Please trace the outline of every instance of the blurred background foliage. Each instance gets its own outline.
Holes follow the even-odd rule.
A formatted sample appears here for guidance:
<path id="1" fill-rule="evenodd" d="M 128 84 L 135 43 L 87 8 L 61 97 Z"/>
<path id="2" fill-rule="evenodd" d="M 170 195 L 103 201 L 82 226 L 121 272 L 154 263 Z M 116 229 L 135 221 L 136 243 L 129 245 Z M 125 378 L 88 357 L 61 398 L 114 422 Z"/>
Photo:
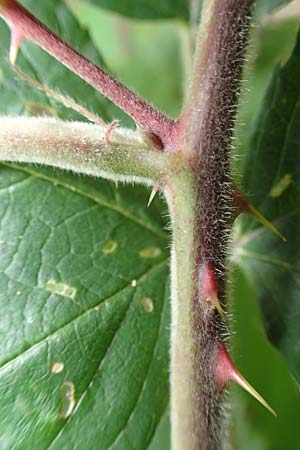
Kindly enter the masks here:
<path id="1" fill-rule="evenodd" d="M 263 329 L 254 293 L 243 274 L 237 269 L 233 269 L 232 278 L 232 325 L 234 333 L 233 346 L 234 360 L 241 371 L 266 398 L 277 412 L 279 418 L 275 419 L 249 396 L 234 385 L 231 394 L 232 405 L 231 438 L 233 448 L 237 450 L 295 450 L 300 440 L 300 430 L 297 426 L 300 415 L 300 404 L 298 388 L 290 375 L 285 361 L 275 348 L 268 342 Z M 184 94 L 186 77 L 190 69 L 189 38 L 187 25 L 182 20 L 139 20 L 125 18 L 115 13 L 81 0 L 69 1 L 69 5 L 83 26 L 87 28 L 95 44 L 99 49 L 109 69 L 120 79 L 159 108 L 174 117 L 179 113 Z M 284 62 L 290 54 L 294 45 L 300 18 L 300 3 L 294 2 L 281 10 L 276 9 L 283 1 L 266 2 L 261 0 L 257 6 L 257 14 L 256 25 L 253 30 L 243 88 L 237 131 L 236 151 L 237 157 L 234 163 L 235 172 L 238 173 L 248 147 L 253 125 L 275 66 Z M 169 421 L 167 412 L 151 444 L 151 450 L 167 450 L 169 446 Z"/>

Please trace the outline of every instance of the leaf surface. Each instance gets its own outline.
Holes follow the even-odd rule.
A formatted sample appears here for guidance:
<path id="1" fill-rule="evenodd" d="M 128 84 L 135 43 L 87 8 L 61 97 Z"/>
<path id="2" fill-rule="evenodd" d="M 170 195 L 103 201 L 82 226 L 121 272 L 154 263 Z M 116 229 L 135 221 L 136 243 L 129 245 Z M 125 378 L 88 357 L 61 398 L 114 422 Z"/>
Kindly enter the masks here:
<path id="1" fill-rule="evenodd" d="M 168 341 L 169 327 L 168 235 L 164 230 L 165 221 L 161 218 L 162 206 L 157 198 L 147 210 L 148 189 L 118 186 L 106 181 L 87 178 L 45 168 L 4 163 L 0 171 L 0 287 L 1 318 L 0 323 L 0 448 L 5 450 L 30 448 L 64 450 L 79 448 L 106 450 L 147 449 L 168 404 Z M 22 48 L 18 61 L 27 73 L 79 100 L 109 121 L 116 110 L 81 81 L 43 52 L 26 43 Z M 9 36 L 6 26 L 0 22 L 1 44 L 1 114 L 34 114 L 37 110 L 48 113 L 52 111 L 63 119 L 78 118 L 75 114 L 49 100 L 13 75 L 3 56 L 8 50 Z M 24 2 L 36 15 L 97 63 L 103 62 L 88 36 L 60 1 L 36 3 Z M 29 102 L 41 108 L 28 108 Z"/>
<path id="2" fill-rule="evenodd" d="M 186 0 L 166 0 L 162 1 L 144 0 L 88 0 L 91 2 L 103 8 L 111 10 L 125 16 L 140 19 L 164 19 L 177 18 L 185 20 L 188 20 L 189 14 L 189 2 Z"/>
<path id="3" fill-rule="evenodd" d="M 267 14 L 284 6 L 288 4 L 291 0 L 258 0 L 256 4 L 256 14 L 261 15 Z"/>
<path id="4" fill-rule="evenodd" d="M 166 0 L 162 1 L 146 0 L 87 0 L 87 2 L 92 3 L 104 9 L 108 9 L 121 15 L 137 19 L 145 19 L 149 20 L 158 19 L 180 19 L 184 21 L 189 21 L 189 6 L 190 2 L 187 0 Z M 283 6 L 292 0 L 258 0 L 256 6 L 256 14 L 263 15 L 271 12 Z M 198 0 L 201 6 L 204 0 Z"/>
<path id="5" fill-rule="evenodd" d="M 300 382 L 300 359 L 298 349 L 298 344 L 300 337 L 299 321 L 300 317 L 300 267 L 299 263 L 300 247 L 299 225 L 300 221 L 300 192 L 299 185 L 300 149 L 300 90 L 298 81 L 300 77 L 300 42 L 298 37 L 297 44 L 290 58 L 284 66 L 276 70 L 268 90 L 259 116 L 246 163 L 243 184 L 254 206 L 276 225 L 287 239 L 286 243 L 280 241 L 268 231 L 251 219 L 243 217 L 241 223 L 240 238 L 237 242 L 236 257 L 250 278 L 260 305 L 267 334 L 272 343 L 277 346 L 287 359 L 291 370 L 296 379 Z"/>
<path id="6" fill-rule="evenodd" d="M 232 310 L 234 313 L 232 347 L 232 356 L 237 367 L 250 383 L 262 394 L 275 410 L 277 414 L 276 419 L 252 397 L 238 386 L 231 385 L 231 398 L 232 446 L 234 450 L 295 450 L 295 443 L 300 441 L 300 430 L 298 426 L 300 411 L 299 390 L 295 382 L 291 377 L 287 362 L 283 355 L 274 348 L 266 336 L 261 321 L 258 305 L 255 301 L 255 291 L 247 281 L 245 275 L 235 268 L 233 275 L 234 287 L 232 298 L 233 304 Z"/>

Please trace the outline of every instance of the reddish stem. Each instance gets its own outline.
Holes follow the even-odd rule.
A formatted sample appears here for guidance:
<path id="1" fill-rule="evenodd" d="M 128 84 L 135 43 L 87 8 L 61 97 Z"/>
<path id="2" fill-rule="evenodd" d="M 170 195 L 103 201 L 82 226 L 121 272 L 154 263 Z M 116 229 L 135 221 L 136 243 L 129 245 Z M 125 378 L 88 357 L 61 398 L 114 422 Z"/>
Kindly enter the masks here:
<path id="1" fill-rule="evenodd" d="M 174 140 L 176 128 L 176 122 L 164 115 L 112 77 L 103 70 L 95 65 L 63 41 L 32 15 L 27 10 L 14 0 L 2 0 L 0 3 L 0 15 L 7 23 L 11 30 L 13 43 L 19 45 L 20 40 L 24 39 L 32 41 L 54 57 L 113 102 L 134 119 L 139 124 L 152 134 L 156 135 L 159 143 L 156 148 L 166 148 L 170 146 Z M 13 44 L 14 53 L 17 48 Z M 15 40 L 16 35 L 19 38 Z"/>

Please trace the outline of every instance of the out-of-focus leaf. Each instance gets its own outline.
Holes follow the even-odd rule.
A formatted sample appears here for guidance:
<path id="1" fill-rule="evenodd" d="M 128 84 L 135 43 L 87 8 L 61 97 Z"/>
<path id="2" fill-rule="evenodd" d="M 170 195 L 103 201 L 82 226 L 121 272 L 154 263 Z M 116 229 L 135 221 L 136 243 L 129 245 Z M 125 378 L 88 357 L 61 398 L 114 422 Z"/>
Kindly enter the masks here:
<path id="1" fill-rule="evenodd" d="M 258 0 L 256 3 L 256 10 L 255 10 L 257 15 L 262 15 L 267 14 L 279 8 L 284 6 L 290 2 L 292 0 Z"/>
<path id="2" fill-rule="evenodd" d="M 276 65 L 281 64 L 288 59 L 293 49 L 295 40 L 299 26 L 299 21 L 295 19 L 281 22 L 273 23 L 253 29 L 250 57 L 251 64 L 248 64 L 243 85 L 242 100 L 240 103 L 238 123 L 236 129 L 238 153 L 239 157 L 234 162 L 236 174 L 242 172 L 244 159 L 250 147 L 249 143 L 252 137 L 255 126 L 255 121 L 260 111 L 262 99 L 272 78 L 272 73 Z"/>
<path id="3" fill-rule="evenodd" d="M 270 343 L 266 338 L 259 314 L 258 306 L 255 301 L 255 291 L 248 282 L 244 274 L 239 270 L 235 270 L 233 274 L 234 288 L 232 294 L 232 310 L 234 314 L 232 352 L 234 361 L 238 368 L 258 391 L 263 395 L 276 411 L 278 417 L 275 418 L 255 400 L 238 386 L 232 386 L 231 442 L 233 450 L 295 450 L 295 442 L 300 442 L 300 430 L 298 426 L 298 419 L 300 415 L 300 402 L 298 386 L 292 379 L 285 359 Z"/>
<path id="4" fill-rule="evenodd" d="M 86 0 L 87 2 L 92 3 L 104 9 L 107 9 L 124 16 L 132 18 L 145 20 L 146 19 L 178 19 L 188 21 L 189 19 L 189 10 L 190 0 L 166 0 L 162 1 L 144 0 Z M 287 4 L 290 0 L 258 0 L 256 6 L 256 15 L 264 15 Z M 200 3 L 200 7 L 204 0 L 198 0 Z M 67 1 L 72 2 L 72 0 Z"/>
<path id="5" fill-rule="evenodd" d="M 160 423 L 157 428 L 156 432 L 150 445 L 148 449 L 149 450 L 170 450 L 171 446 L 170 438 L 171 436 L 169 411 L 167 410 L 163 417 L 162 418 Z"/>
<path id="6" fill-rule="evenodd" d="M 125 84 L 147 99 L 159 109 L 174 117 L 179 114 L 182 103 L 182 97 L 183 77 L 181 60 L 182 52 L 180 40 L 183 34 L 188 32 L 186 27 L 177 22 L 165 21 L 149 22 L 130 20 L 83 1 L 73 0 L 70 4 L 72 10 L 78 19 L 89 31 L 90 35 L 114 74 Z"/>
<path id="7" fill-rule="evenodd" d="M 88 0 L 91 2 L 103 8 L 111 10 L 125 16 L 140 19 L 165 19 L 176 18 L 184 20 L 188 20 L 189 16 L 189 0 L 165 0 L 161 1 L 147 0 Z"/>
<path id="8" fill-rule="evenodd" d="M 299 230 L 300 218 L 300 190 L 299 186 L 300 160 L 300 86 L 298 81 L 300 77 L 300 43 L 299 38 L 297 44 L 288 62 L 281 68 L 277 68 L 263 104 L 246 162 L 243 185 L 253 204 L 276 225 L 287 239 L 286 243 L 279 240 L 255 221 L 244 216 L 241 221 L 240 237 L 236 244 L 236 258 L 250 278 L 260 304 L 266 331 L 269 338 L 287 358 L 289 366 L 296 379 L 300 382 L 300 357 L 298 344 L 300 339 L 300 329 L 299 325 L 300 315 L 300 234 Z"/>

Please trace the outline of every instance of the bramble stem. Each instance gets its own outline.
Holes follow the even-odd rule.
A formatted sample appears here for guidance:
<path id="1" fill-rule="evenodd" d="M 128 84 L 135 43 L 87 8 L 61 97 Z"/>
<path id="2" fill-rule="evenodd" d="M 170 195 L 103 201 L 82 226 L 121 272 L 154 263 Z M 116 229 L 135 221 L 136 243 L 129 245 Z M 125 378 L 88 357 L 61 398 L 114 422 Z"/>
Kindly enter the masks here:
<path id="1" fill-rule="evenodd" d="M 193 357 L 193 346 L 192 329 L 190 319 L 191 300 L 193 295 L 194 275 L 193 277 L 194 264 L 193 243 L 196 201 L 192 178 L 188 170 L 175 178 L 167 185 L 165 192 L 170 214 L 173 236 L 171 258 L 171 368 L 170 373 L 171 405 L 171 434 L 172 450 L 190 450 L 194 448 L 193 397 L 192 387 L 193 369 L 192 365 Z"/>
<path id="2" fill-rule="evenodd" d="M 95 65 L 79 53 L 58 37 L 50 30 L 32 15 L 15 0 L 2 0 L 0 3 L 0 15 L 7 23 L 11 29 L 12 37 L 12 45 L 19 45 L 22 39 L 29 40 L 41 47 L 75 73 L 113 102 L 134 119 L 139 124 L 159 138 L 163 147 L 167 147 L 173 142 L 175 130 L 175 123 L 172 119 L 168 118 L 107 73 L 102 69 Z M 16 55 L 17 48 L 13 48 L 11 54 Z"/>
<path id="3" fill-rule="evenodd" d="M 171 401 L 172 450 L 222 450 L 226 445 L 224 434 L 226 419 L 224 415 L 225 393 L 217 378 L 219 345 L 228 337 L 227 308 L 225 273 L 228 239 L 234 215 L 232 184 L 230 176 L 230 151 L 234 125 L 253 0 L 205 0 L 196 51 L 190 92 L 178 123 L 179 140 L 177 150 L 186 161 L 186 169 L 189 175 L 172 181 L 166 194 L 173 224 L 172 279 Z M 225 311 L 225 317 L 218 312 Z"/>
<path id="4" fill-rule="evenodd" d="M 131 181 L 160 185 L 165 172 L 170 170 L 171 159 L 163 153 L 159 153 L 144 142 L 140 135 L 136 132 L 128 129 L 116 128 L 111 132 L 108 144 L 107 139 L 108 127 L 78 122 L 63 122 L 52 118 L 0 117 L 0 161 L 7 161 L 44 164 L 70 170 L 74 172 L 116 180 Z"/>

